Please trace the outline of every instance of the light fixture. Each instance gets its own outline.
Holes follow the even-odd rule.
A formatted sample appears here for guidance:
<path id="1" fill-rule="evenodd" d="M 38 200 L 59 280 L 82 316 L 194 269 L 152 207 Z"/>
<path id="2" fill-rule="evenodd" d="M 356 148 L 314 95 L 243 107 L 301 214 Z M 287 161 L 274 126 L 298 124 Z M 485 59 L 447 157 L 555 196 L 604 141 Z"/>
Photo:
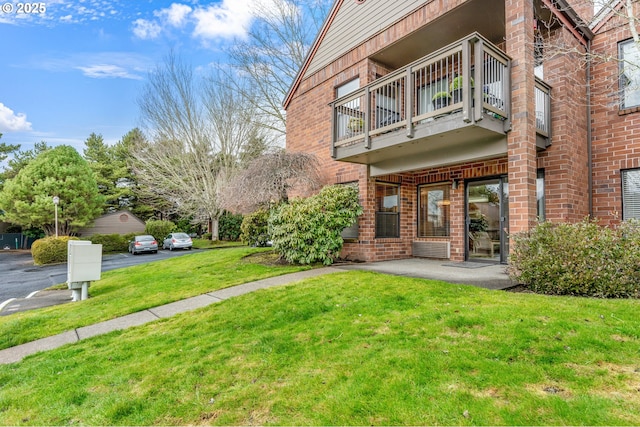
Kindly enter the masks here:
<path id="1" fill-rule="evenodd" d="M 451 186 L 452 190 L 456 190 L 458 187 L 458 182 L 455 178 L 454 180 L 453 178 Z"/>

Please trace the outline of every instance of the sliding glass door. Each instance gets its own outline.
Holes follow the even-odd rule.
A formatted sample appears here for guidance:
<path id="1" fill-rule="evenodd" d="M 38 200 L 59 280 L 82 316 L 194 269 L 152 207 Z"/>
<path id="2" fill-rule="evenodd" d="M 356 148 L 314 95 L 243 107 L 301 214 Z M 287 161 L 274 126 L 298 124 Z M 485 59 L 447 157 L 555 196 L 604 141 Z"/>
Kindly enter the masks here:
<path id="1" fill-rule="evenodd" d="M 466 222 L 467 260 L 489 260 L 497 262 L 506 262 L 508 254 L 508 187 L 507 176 L 488 180 L 468 182 L 466 190 Z"/>

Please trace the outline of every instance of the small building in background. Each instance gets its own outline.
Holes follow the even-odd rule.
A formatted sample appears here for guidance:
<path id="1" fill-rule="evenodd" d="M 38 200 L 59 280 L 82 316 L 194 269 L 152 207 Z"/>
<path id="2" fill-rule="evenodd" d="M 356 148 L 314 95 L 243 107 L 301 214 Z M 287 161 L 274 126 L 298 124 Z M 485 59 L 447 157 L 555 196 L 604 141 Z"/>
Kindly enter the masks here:
<path id="1" fill-rule="evenodd" d="M 115 234 L 144 233 L 145 227 L 145 223 L 129 211 L 120 211 L 116 212 L 105 214 L 95 220 L 93 225 L 78 230 L 78 235 L 82 238 L 90 237 L 96 234 Z"/>

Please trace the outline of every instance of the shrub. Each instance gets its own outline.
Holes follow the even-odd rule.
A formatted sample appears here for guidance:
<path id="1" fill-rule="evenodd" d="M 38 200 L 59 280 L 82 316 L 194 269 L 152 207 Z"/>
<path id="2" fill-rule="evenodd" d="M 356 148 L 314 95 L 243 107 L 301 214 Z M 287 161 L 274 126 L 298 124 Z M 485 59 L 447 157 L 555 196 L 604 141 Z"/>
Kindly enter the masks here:
<path id="1" fill-rule="evenodd" d="M 201 237 L 204 240 L 211 240 L 212 234 L 213 233 L 205 232 L 207 233 L 203 233 Z"/>
<path id="2" fill-rule="evenodd" d="M 102 253 L 126 252 L 128 249 L 128 244 L 132 237 L 128 239 L 128 236 L 117 234 L 96 234 L 87 238 L 94 244 L 102 244 Z"/>
<path id="3" fill-rule="evenodd" d="M 624 222 L 616 227 L 600 227 L 596 222 L 586 219 L 581 222 L 573 224 L 555 224 L 548 222 L 540 224 L 528 232 L 516 234 L 513 239 L 513 245 L 510 261 L 509 272 L 512 278 L 535 292 L 549 294 L 587 296 L 605 298 L 632 297 L 640 298 L 640 222 L 634 221 Z"/>
<path id="4" fill-rule="evenodd" d="M 165 237 L 170 233 L 175 230 L 176 226 L 172 221 L 164 220 L 148 220 L 145 225 L 145 233 L 153 236 L 158 242 L 162 242 Z"/>
<path id="5" fill-rule="evenodd" d="M 268 227 L 269 211 L 265 209 L 261 209 L 253 213 L 245 216 L 244 217 L 241 226 L 241 233 L 240 238 L 250 246 L 257 246 L 262 247 L 267 246 L 269 239 Z"/>
<path id="6" fill-rule="evenodd" d="M 343 229 L 354 224 L 357 218 L 363 211 L 358 201 L 358 193 L 355 188 L 344 185 L 325 186 L 317 195 L 304 199 L 295 199 L 291 203 L 274 210 L 269 218 L 269 229 L 273 242 L 273 247 L 288 261 L 293 263 L 308 264 L 316 262 L 321 262 L 326 265 L 331 264 L 339 255 L 343 245 L 341 234 Z"/>
<path id="7" fill-rule="evenodd" d="M 243 220 L 243 216 L 240 214 L 234 214 L 226 212 L 220 217 L 219 224 L 219 239 L 222 240 L 236 241 L 240 238 L 241 232 L 241 227 Z"/>
<path id="8" fill-rule="evenodd" d="M 40 265 L 66 262 L 68 252 L 67 245 L 69 240 L 79 240 L 75 237 L 63 236 L 58 237 L 50 236 L 35 241 L 32 245 L 31 250 L 32 256 L 36 265 Z"/>

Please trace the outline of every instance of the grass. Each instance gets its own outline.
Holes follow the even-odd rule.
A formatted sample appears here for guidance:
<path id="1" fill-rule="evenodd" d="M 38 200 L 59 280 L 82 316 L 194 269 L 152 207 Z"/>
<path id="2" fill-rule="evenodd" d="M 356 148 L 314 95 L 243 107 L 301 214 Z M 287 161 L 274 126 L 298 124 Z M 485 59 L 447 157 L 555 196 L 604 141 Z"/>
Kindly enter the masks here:
<path id="1" fill-rule="evenodd" d="M 0 317 L 0 349 L 6 348 L 84 326 L 220 289 L 256 280 L 302 270 L 310 267 L 275 265 L 264 265 L 264 260 L 246 256 L 264 253 L 264 249 L 249 248 L 245 246 L 240 248 L 233 248 L 195 253 L 103 273 L 102 279 L 91 284 L 89 292 L 91 298 L 85 301 L 62 305 Z"/>
<path id="2" fill-rule="evenodd" d="M 209 239 L 193 239 L 193 247 L 197 249 L 205 249 L 220 248 L 231 247 L 246 246 L 246 244 L 242 242 L 238 241 L 225 241 L 219 240 L 213 241 Z"/>
<path id="3" fill-rule="evenodd" d="M 321 276 L 290 286 L 265 290 L 237 297 L 206 308 L 125 331 L 116 332 L 27 358 L 19 364 L 0 366 L 0 425 L 201 425 L 435 425 L 640 425 L 640 323 L 637 314 L 640 303 L 634 300 L 600 300 L 501 292 L 425 280 L 354 271 Z"/>

